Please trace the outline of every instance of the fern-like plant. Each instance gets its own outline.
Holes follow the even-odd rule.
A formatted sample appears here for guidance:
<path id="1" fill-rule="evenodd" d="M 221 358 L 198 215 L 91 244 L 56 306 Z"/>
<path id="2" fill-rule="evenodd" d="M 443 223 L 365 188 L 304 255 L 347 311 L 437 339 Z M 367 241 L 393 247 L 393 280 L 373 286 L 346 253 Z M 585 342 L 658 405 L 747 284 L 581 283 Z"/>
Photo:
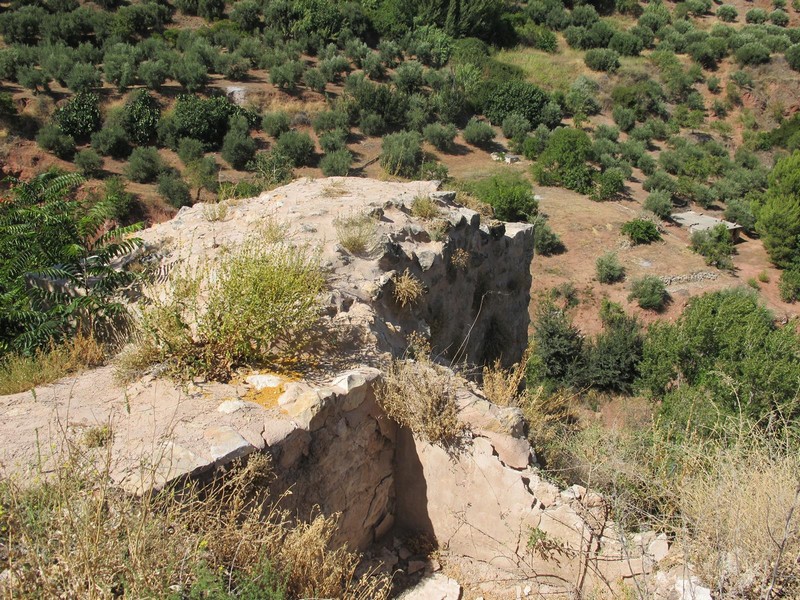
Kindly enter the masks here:
<path id="1" fill-rule="evenodd" d="M 9 352 L 29 354 L 53 341 L 57 342 L 78 332 L 94 334 L 112 319 L 124 315 L 125 309 L 119 298 L 119 289 L 132 282 L 132 274 L 114 265 L 115 259 L 131 251 L 141 243 L 129 235 L 141 228 L 140 224 L 123 227 L 109 225 L 116 210 L 117 199 L 109 195 L 91 205 L 75 200 L 72 193 L 84 180 L 77 174 L 44 173 L 28 181 L 12 180 L 9 194 L 0 200 L 0 298 L 0 356 Z"/>

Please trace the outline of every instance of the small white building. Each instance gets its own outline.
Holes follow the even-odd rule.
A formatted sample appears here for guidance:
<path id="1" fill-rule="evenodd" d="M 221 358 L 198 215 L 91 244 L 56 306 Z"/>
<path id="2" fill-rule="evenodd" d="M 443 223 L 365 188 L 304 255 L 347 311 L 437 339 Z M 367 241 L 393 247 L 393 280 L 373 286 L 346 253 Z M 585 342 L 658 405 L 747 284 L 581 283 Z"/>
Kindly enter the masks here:
<path id="1" fill-rule="evenodd" d="M 724 224 L 729 232 L 734 242 L 739 241 L 742 228 L 739 224 L 693 211 L 687 211 L 680 213 L 675 213 L 671 215 L 672 220 L 681 226 L 688 228 L 689 232 L 693 233 L 697 231 L 705 231 L 713 228 L 720 224 Z"/>

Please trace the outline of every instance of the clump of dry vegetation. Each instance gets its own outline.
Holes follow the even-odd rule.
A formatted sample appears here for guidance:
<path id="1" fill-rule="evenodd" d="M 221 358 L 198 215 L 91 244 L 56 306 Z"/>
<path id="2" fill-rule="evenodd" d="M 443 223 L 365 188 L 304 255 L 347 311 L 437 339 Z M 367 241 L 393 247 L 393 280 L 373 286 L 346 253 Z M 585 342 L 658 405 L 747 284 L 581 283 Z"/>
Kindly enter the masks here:
<path id="1" fill-rule="evenodd" d="M 449 448 L 458 445 L 465 431 L 465 426 L 459 419 L 456 399 L 457 379 L 451 371 L 435 364 L 429 359 L 422 357 L 415 361 L 395 360 L 386 368 L 383 381 L 377 390 L 378 401 L 389 417 L 410 430 L 421 439 Z"/>
<path id="2" fill-rule="evenodd" d="M 417 218 L 426 219 L 432 219 L 438 217 L 440 213 L 440 210 L 435 201 L 428 196 L 416 196 L 412 202 L 411 207 L 411 214 Z"/>
<path id="3" fill-rule="evenodd" d="M 339 217 L 334 220 L 334 225 L 340 245 L 348 252 L 355 255 L 364 254 L 370 252 L 374 247 L 377 242 L 378 229 L 376 220 L 373 216 L 366 214 L 352 214 L 346 217 Z"/>
<path id="4" fill-rule="evenodd" d="M 466 250 L 462 248 L 457 248 L 453 253 L 450 258 L 450 262 L 452 266 L 458 269 L 466 270 L 468 268 L 470 260 L 470 253 Z"/>
<path id="5" fill-rule="evenodd" d="M 336 516 L 318 516 L 308 523 L 292 523 L 287 513 L 277 509 L 265 486 L 270 477 L 270 464 L 266 455 L 255 455 L 210 484 L 193 484 L 135 498 L 112 486 L 107 465 L 102 468 L 76 452 L 45 481 L 24 482 L 13 479 L 0 482 L 0 542 L 9 554 L 0 557 L 0 570 L 9 569 L 0 586 L 1 596 L 20 598 L 238 598 L 274 600 L 293 598 L 388 598 L 389 578 L 371 573 L 355 577 L 360 557 L 344 548 L 332 548 L 330 542 L 337 524 Z"/>
<path id="6" fill-rule="evenodd" d="M 0 363 L 0 395 L 19 393 L 90 367 L 99 365 L 105 360 L 105 349 L 96 339 L 80 334 L 61 345 L 51 345 L 49 349 L 37 350 L 33 355 L 7 355 Z"/>
<path id="7" fill-rule="evenodd" d="M 393 295 L 396 302 L 404 307 L 408 304 L 415 304 L 424 293 L 424 286 L 420 280 L 410 273 L 408 267 L 403 273 L 395 278 L 394 283 Z"/>
<path id="8" fill-rule="evenodd" d="M 122 370 L 134 376 L 145 366 L 161 362 L 170 374 L 182 378 L 199 375 L 224 380 L 239 366 L 259 364 L 301 354 L 310 347 L 317 333 L 320 316 L 320 296 L 324 283 L 315 252 L 306 247 L 294 247 L 284 244 L 269 244 L 260 239 L 252 239 L 234 252 L 219 259 L 213 267 L 194 272 L 183 271 L 174 274 L 166 291 L 153 291 L 140 314 L 140 333 L 134 349 L 126 353 L 120 362 Z"/>
<path id="9" fill-rule="evenodd" d="M 527 358 L 525 354 L 522 360 L 508 369 L 503 369 L 500 358 L 490 365 L 484 366 L 482 372 L 482 389 L 487 399 L 493 403 L 502 406 L 518 406 L 522 403 L 526 393 L 524 386 Z"/>
<path id="10" fill-rule="evenodd" d="M 226 200 L 214 203 L 207 203 L 203 205 L 203 217 L 209 222 L 217 222 L 224 221 L 228 214 L 228 204 Z"/>

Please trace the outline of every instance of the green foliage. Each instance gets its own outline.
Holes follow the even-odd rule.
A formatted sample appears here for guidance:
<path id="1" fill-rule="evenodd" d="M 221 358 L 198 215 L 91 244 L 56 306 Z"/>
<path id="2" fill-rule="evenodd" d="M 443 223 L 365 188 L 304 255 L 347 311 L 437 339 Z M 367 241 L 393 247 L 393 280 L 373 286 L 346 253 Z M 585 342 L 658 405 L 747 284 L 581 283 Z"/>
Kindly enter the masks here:
<path id="1" fill-rule="evenodd" d="M 75 164 L 80 170 L 83 175 L 88 178 L 97 177 L 102 171 L 103 161 L 99 154 L 94 149 L 83 149 L 75 156 Z"/>
<path id="2" fill-rule="evenodd" d="M 178 81 L 185 90 L 190 93 L 201 91 L 206 87 L 209 78 L 208 71 L 208 67 L 195 54 L 185 54 L 175 60 L 172 66 L 172 75 L 174 79 Z"/>
<path id="3" fill-rule="evenodd" d="M 623 280 L 625 276 L 625 271 L 615 252 L 608 252 L 598 257 L 596 264 L 596 275 L 599 282 L 606 284 L 612 284 Z"/>
<path id="4" fill-rule="evenodd" d="M 269 135 L 276 138 L 290 129 L 291 125 L 291 119 L 287 112 L 280 111 L 267 113 L 263 114 L 261 125 L 263 130 Z"/>
<path id="5" fill-rule="evenodd" d="M 596 178 L 597 185 L 592 195 L 592 199 L 602 201 L 614 198 L 620 195 L 625 190 L 625 176 L 619 168 L 611 167 L 601 172 Z"/>
<path id="6" fill-rule="evenodd" d="M 472 145 L 480 147 L 484 147 L 491 143 L 495 136 L 495 132 L 490 124 L 475 117 L 472 117 L 463 130 L 463 136 L 466 142 Z"/>
<path id="7" fill-rule="evenodd" d="M 106 124 L 102 129 L 91 136 L 91 144 L 94 149 L 102 155 L 107 156 L 111 156 L 119 159 L 127 157 L 131 153 L 131 148 L 128 142 L 128 138 L 127 134 L 122 126 L 114 124 Z"/>
<path id="8" fill-rule="evenodd" d="M 27 354 L 77 333 L 94 334 L 126 313 L 118 298 L 118 291 L 133 280 L 128 272 L 112 268 L 112 262 L 118 257 L 134 249 L 140 241 L 128 237 L 137 227 L 106 229 L 108 219 L 113 217 L 115 207 L 110 199 L 105 199 L 88 206 L 71 198 L 72 192 L 83 180 L 77 175 L 58 175 L 47 173 L 26 182 L 14 180 L 8 199 L 0 204 L 0 253 L 4 259 L 0 265 L 0 355 L 10 352 Z"/>
<path id="9" fill-rule="evenodd" d="M 534 176 L 540 184 L 550 186 L 562 186 L 585 194 L 591 191 L 593 183 L 592 169 L 586 164 L 591 152 L 592 146 L 589 136 L 583 131 L 578 129 L 565 127 L 557 129 L 553 132 L 548 141 L 545 149 L 540 156 L 533 169 Z"/>
<path id="10" fill-rule="evenodd" d="M 722 5 L 717 8 L 716 14 L 719 19 L 724 22 L 735 22 L 738 16 L 738 11 L 734 6 L 730 5 Z"/>
<path id="11" fill-rule="evenodd" d="M 791 155 L 783 158 L 777 162 L 770 176 L 766 202 L 760 210 L 756 224 L 756 230 L 760 235 L 771 261 L 782 268 L 787 268 L 800 261 L 800 150 Z"/>
<path id="12" fill-rule="evenodd" d="M 642 308 L 648 310 L 661 311 L 664 307 L 669 297 L 663 282 L 658 276 L 648 275 L 633 281 L 631 287 L 631 291 L 629 295 L 629 300 L 637 300 L 638 305 Z"/>
<path id="13" fill-rule="evenodd" d="M 627 132 L 633 129 L 636 123 L 636 112 L 632 109 L 621 106 L 615 106 L 612 110 L 612 118 L 622 131 Z"/>
<path id="14" fill-rule="evenodd" d="M 545 256 L 557 255 L 565 251 L 566 247 L 558 234 L 554 232 L 547 221 L 543 219 L 537 219 L 534 229 L 534 249 L 537 254 Z"/>
<path id="15" fill-rule="evenodd" d="M 184 206 L 190 206 L 192 203 L 189 187 L 183 179 L 179 175 L 171 173 L 164 173 L 158 177 L 158 185 L 157 187 L 159 195 L 170 205 L 178 209 Z"/>
<path id="16" fill-rule="evenodd" d="M 538 213 L 538 204 L 534 196 L 532 187 L 522 174 L 514 172 L 502 172 L 486 178 L 481 179 L 470 185 L 469 189 L 478 199 L 492 206 L 496 217 L 505 221 L 528 221 Z"/>
<path id="17" fill-rule="evenodd" d="M 731 257 L 734 251 L 733 242 L 730 234 L 725 224 L 719 224 L 710 230 L 698 231 L 694 232 L 691 237 L 691 246 L 694 251 L 705 257 L 707 264 L 715 266 L 721 269 L 732 269 L 733 265 Z"/>
<path id="18" fill-rule="evenodd" d="M 735 55 L 737 62 L 741 65 L 757 65 L 769 62 L 770 58 L 770 52 L 768 48 L 759 42 L 752 42 L 743 45 L 736 50 Z"/>
<path id="19" fill-rule="evenodd" d="M 795 268 L 791 268 L 782 272 L 779 281 L 779 293 L 782 301 L 788 303 L 793 303 L 800 299 L 800 270 Z"/>
<path id="20" fill-rule="evenodd" d="M 756 220 L 751 203 L 747 198 L 731 198 L 728 202 L 726 206 L 724 215 L 725 219 L 738 224 L 742 226 L 746 231 L 751 232 L 755 231 L 755 224 Z"/>
<path id="21" fill-rule="evenodd" d="M 343 148 L 325 154 L 320 161 L 320 168 L 325 176 L 346 176 L 348 173 L 353 160 L 352 155 L 348 150 Z"/>
<path id="22" fill-rule="evenodd" d="M 162 125 L 165 129 L 164 135 L 169 146 L 176 147 L 180 139 L 186 137 L 197 139 L 203 143 L 206 150 L 214 150 L 220 148 L 228 129 L 229 119 L 242 111 L 225 96 L 215 96 L 207 98 L 191 95 L 180 95 L 171 113 L 162 120 Z"/>
<path id="23" fill-rule="evenodd" d="M 693 299 L 676 324 L 662 324 L 652 327 L 644 346 L 643 360 L 640 366 L 642 387 L 664 399 L 663 412 L 681 428 L 704 429 L 702 433 L 713 435 L 716 424 L 727 417 L 739 414 L 767 424 L 766 417 L 780 410 L 780 418 L 790 422 L 798 415 L 797 382 L 800 369 L 798 336 L 793 327 L 776 328 L 772 314 L 760 304 L 755 293 L 741 289 L 710 293 Z M 672 409 L 672 404 L 678 402 L 679 396 L 696 390 L 694 407 L 687 413 Z M 693 421 L 693 415 L 701 411 L 711 412 L 711 422 Z M 664 396 L 671 386 L 679 386 L 675 393 Z"/>
<path id="24" fill-rule="evenodd" d="M 762 24 L 767 21 L 768 16 L 767 12 L 763 9 L 759 8 L 755 8 L 748 11 L 745 15 L 745 19 L 747 23 L 756 24 Z"/>
<path id="25" fill-rule="evenodd" d="M 75 93 L 82 93 L 89 92 L 93 89 L 101 86 L 100 74 L 95 66 L 87 63 L 75 63 L 66 77 L 65 82 L 68 88 Z"/>
<path id="26" fill-rule="evenodd" d="M 526 377 L 531 385 L 545 384 L 551 389 L 559 387 L 569 387 L 580 381 L 582 375 L 583 337 L 579 331 L 572 323 L 567 314 L 550 302 L 543 302 L 538 309 L 534 323 L 534 330 L 532 338 L 532 352 L 526 368 Z"/>
<path id="27" fill-rule="evenodd" d="M 141 183 L 149 183 L 155 181 L 158 176 L 164 171 L 164 165 L 156 147 L 137 147 L 132 151 L 125 169 L 125 174 L 130 180 Z"/>
<path id="28" fill-rule="evenodd" d="M 274 67 L 270 71 L 270 81 L 280 89 L 287 92 L 294 92 L 302 79 L 305 71 L 305 65 L 302 61 L 296 60 L 291 60 Z"/>
<path id="29" fill-rule="evenodd" d="M 294 166 L 303 166 L 310 165 L 314 157 L 315 148 L 314 143 L 308 134 L 294 130 L 290 130 L 283 133 L 279 136 L 275 147 L 275 151 L 284 156 L 288 157 Z"/>
<path id="30" fill-rule="evenodd" d="M 122 125 L 132 142 L 139 145 L 150 144 L 156 136 L 161 113 L 158 101 L 144 90 L 139 90 L 130 97 L 124 106 L 122 116 Z"/>
<path id="31" fill-rule="evenodd" d="M 73 137 L 64 133 L 56 124 L 50 123 L 42 127 L 39 131 L 36 138 L 37 144 L 43 149 L 52 153 L 58 157 L 67 160 L 71 160 L 75 152 L 75 141 Z"/>
<path id="32" fill-rule="evenodd" d="M 99 106 L 99 97 L 93 93 L 79 93 L 72 97 L 54 113 L 54 119 L 63 133 L 73 137 L 77 141 L 83 141 L 88 140 L 91 134 L 100 128 L 101 120 Z"/>
<path id="33" fill-rule="evenodd" d="M 293 176 L 293 164 L 291 159 L 283 154 L 274 150 L 267 152 L 258 152 L 255 157 L 252 163 L 248 168 L 255 172 L 260 181 L 267 187 L 272 187 L 289 182 Z"/>
<path id="34" fill-rule="evenodd" d="M 525 117 L 518 113 L 511 113 L 503 119 L 502 124 L 503 135 L 509 140 L 520 141 L 524 138 L 531 129 L 531 124 Z"/>
<path id="35" fill-rule="evenodd" d="M 177 154 L 184 165 L 188 165 L 193 162 L 202 158 L 204 154 L 204 150 L 202 142 L 193 138 L 184 137 L 179 140 Z"/>
<path id="36" fill-rule="evenodd" d="M 786 27 L 789 23 L 789 16 L 787 12 L 783 10 L 779 9 L 774 11 L 769 14 L 769 19 L 775 26 L 782 27 Z"/>
<path id="37" fill-rule="evenodd" d="M 338 130 L 347 131 L 349 128 L 349 120 L 347 112 L 331 110 L 319 113 L 315 118 L 313 122 L 314 131 L 318 134 Z"/>
<path id="38" fill-rule="evenodd" d="M 637 218 L 624 223 L 621 229 L 621 233 L 628 236 L 633 244 L 649 244 L 662 238 L 656 225 L 652 221 Z"/>
<path id="39" fill-rule="evenodd" d="M 619 392 L 630 392 L 639 371 L 638 367 L 642 356 L 644 337 L 638 320 L 625 314 L 621 306 L 603 299 L 600 314 L 604 327 L 602 332 L 584 344 L 584 364 L 581 379 L 583 385 L 602 390 L 611 390 Z"/>
<path id="40" fill-rule="evenodd" d="M 800 44 L 794 44 L 788 48 L 785 52 L 785 57 L 787 62 L 792 69 L 796 71 L 800 71 Z"/>
<path id="41" fill-rule="evenodd" d="M 423 138 L 439 150 L 446 152 L 452 152 L 455 147 L 454 140 L 457 133 L 456 127 L 450 123 L 446 125 L 438 123 L 433 123 L 424 127 L 423 132 Z"/>
<path id="42" fill-rule="evenodd" d="M 586 66 L 595 71 L 600 71 L 612 73 L 618 70 L 620 66 L 619 55 L 616 51 L 609 49 L 595 48 L 587 51 L 584 58 Z"/>
<path id="43" fill-rule="evenodd" d="M 380 164 L 389 174 L 397 176 L 414 177 L 417 173 L 422 163 L 423 155 L 421 143 L 422 139 L 420 134 L 416 132 L 399 132 L 384 137 L 380 157 Z"/>
<path id="44" fill-rule="evenodd" d="M 645 209 L 650 211 L 662 219 L 667 219 L 671 216 L 673 208 L 672 198 L 672 194 L 665 190 L 656 189 L 649 194 L 643 205 Z"/>
<path id="45" fill-rule="evenodd" d="M 527 46 L 550 53 L 556 53 L 558 50 L 557 36 L 551 30 L 543 26 L 528 22 L 521 27 L 517 28 L 517 34 L 521 43 Z"/>
<path id="46" fill-rule="evenodd" d="M 224 138 L 221 152 L 223 159 L 227 161 L 234 169 L 241 170 L 251 161 L 255 154 L 256 148 L 256 144 L 249 134 L 249 128 L 247 120 L 244 116 L 239 115 L 231 117 L 228 131 Z"/>
<path id="47" fill-rule="evenodd" d="M 339 150 L 346 149 L 347 138 L 348 136 L 347 132 L 342 130 L 335 130 L 321 134 L 318 139 L 320 146 L 325 154 Z"/>
<path id="48" fill-rule="evenodd" d="M 501 124 L 506 117 L 513 113 L 519 114 L 529 122 L 532 128 L 538 126 L 542 121 L 542 112 L 549 100 L 545 92 L 533 84 L 521 81 L 507 81 L 501 83 L 490 81 L 483 88 L 482 93 L 484 98 L 483 105 L 483 113 L 493 124 Z"/>

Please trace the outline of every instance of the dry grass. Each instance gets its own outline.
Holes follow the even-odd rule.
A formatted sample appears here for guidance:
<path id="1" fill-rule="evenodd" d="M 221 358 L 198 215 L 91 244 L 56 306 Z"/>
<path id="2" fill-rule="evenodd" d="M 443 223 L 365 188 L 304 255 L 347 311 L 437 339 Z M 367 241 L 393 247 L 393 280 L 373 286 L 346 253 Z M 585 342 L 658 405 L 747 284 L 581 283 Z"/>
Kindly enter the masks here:
<path id="1" fill-rule="evenodd" d="M 426 228 L 430 236 L 433 241 L 442 241 L 445 239 L 450 228 L 450 223 L 445 219 L 433 219 Z"/>
<path id="2" fill-rule="evenodd" d="M 223 200 L 215 203 L 207 203 L 203 205 L 203 216 L 207 222 L 220 222 L 225 220 L 228 215 L 228 205 L 227 201 Z"/>
<path id="3" fill-rule="evenodd" d="M 450 371 L 437 365 L 424 357 L 416 361 L 395 360 L 386 368 L 383 381 L 377 390 L 378 401 L 388 415 L 402 426 L 407 427 L 418 437 L 431 443 L 450 448 L 459 444 L 466 428 L 459 420 L 456 393 L 458 382 L 455 375 Z"/>
<path id="4" fill-rule="evenodd" d="M 450 263 L 454 268 L 464 270 L 468 268 L 471 256 L 469 252 L 462 248 L 457 248 L 452 254 L 450 259 Z"/>
<path id="5" fill-rule="evenodd" d="M 347 188 L 344 180 L 340 180 L 324 185 L 320 194 L 324 197 L 329 198 L 336 198 L 348 195 L 350 192 Z"/>
<path id="6" fill-rule="evenodd" d="M 388 578 L 371 575 L 355 578 L 360 557 L 344 548 L 330 548 L 330 541 L 336 527 L 336 517 L 318 516 L 309 523 L 293 524 L 286 513 L 277 509 L 267 492 L 271 466 L 266 455 L 257 455 L 210 484 L 196 484 L 133 498 L 110 486 L 107 466 L 98 468 L 96 463 L 72 450 L 70 459 L 46 481 L 24 482 L 9 479 L 0 483 L 0 541 L 9 554 L 0 558 L 0 569 L 9 569 L 0 586 L 0 596 L 18 598 L 222 598 L 241 597 L 280 600 L 291 598 L 388 598 Z"/>
<path id="7" fill-rule="evenodd" d="M 40 350 L 31 356 L 12 355 L 5 358 L 0 364 L 0 395 L 13 394 L 29 390 L 39 385 L 49 383 L 67 375 L 102 363 L 105 358 L 104 347 L 93 338 L 79 335 L 60 346 L 53 346 L 46 350 Z"/>
<path id="8" fill-rule="evenodd" d="M 483 217 L 493 218 L 494 214 L 492 206 L 487 203 L 483 202 L 474 196 L 462 190 L 457 192 L 456 197 L 456 202 L 466 207 L 479 213 Z"/>
<path id="9" fill-rule="evenodd" d="M 106 447 L 111 441 L 113 437 L 112 427 L 107 423 L 106 425 L 90 427 L 83 433 L 83 442 L 87 449 L 92 449 Z"/>
<path id="10" fill-rule="evenodd" d="M 523 384 L 525 377 L 528 354 L 526 353 L 520 361 L 509 369 L 502 369 L 500 358 L 496 360 L 492 365 L 484 366 L 482 373 L 482 389 L 487 399 L 493 403 L 502 406 L 520 406 L 523 402 L 525 395 Z"/>
<path id="11" fill-rule="evenodd" d="M 583 60 L 583 53 L 565 46 L 558 54 L 552 54 L 527 48 L 518 50 L 504 50 L 497 53 L 494 58 L 499 62 L 519 67 L 524 72 L 526 80 L 540 86 L 548 92 L 556 91 L 567 92 L 572 84 L 579 75 L 590 73 Z"/>
<path id="12" fill-rule="evenodd" d="M 434 219 L 440 215 L 440 210 L 435 201 L 427 196 L 416 196 L 412 202 L 411 207 L 411 214 L 417 218 L 426 219 Z"/>
<path id="13" fill-rule="evenodd" d="M 421 298 L 424 293 L 424 287 L 421 281 L 410 273 L 408 267 L 402 274 L 394 279 L 394 284 L 393 295 L 395 300 L 402 308 L 409 304 L 414 304 Z"/>
<path id="14" fill-rule="evenodd" d="M 378 233 L 378 227 L 377 220 L 372 216 L 368 214 L 352 214 L 346 217 L 337 217 L 333 222 L 340 245 L 348 252 L 355 255 L 364 254 L 371 252 L 377 243 Z"/>

